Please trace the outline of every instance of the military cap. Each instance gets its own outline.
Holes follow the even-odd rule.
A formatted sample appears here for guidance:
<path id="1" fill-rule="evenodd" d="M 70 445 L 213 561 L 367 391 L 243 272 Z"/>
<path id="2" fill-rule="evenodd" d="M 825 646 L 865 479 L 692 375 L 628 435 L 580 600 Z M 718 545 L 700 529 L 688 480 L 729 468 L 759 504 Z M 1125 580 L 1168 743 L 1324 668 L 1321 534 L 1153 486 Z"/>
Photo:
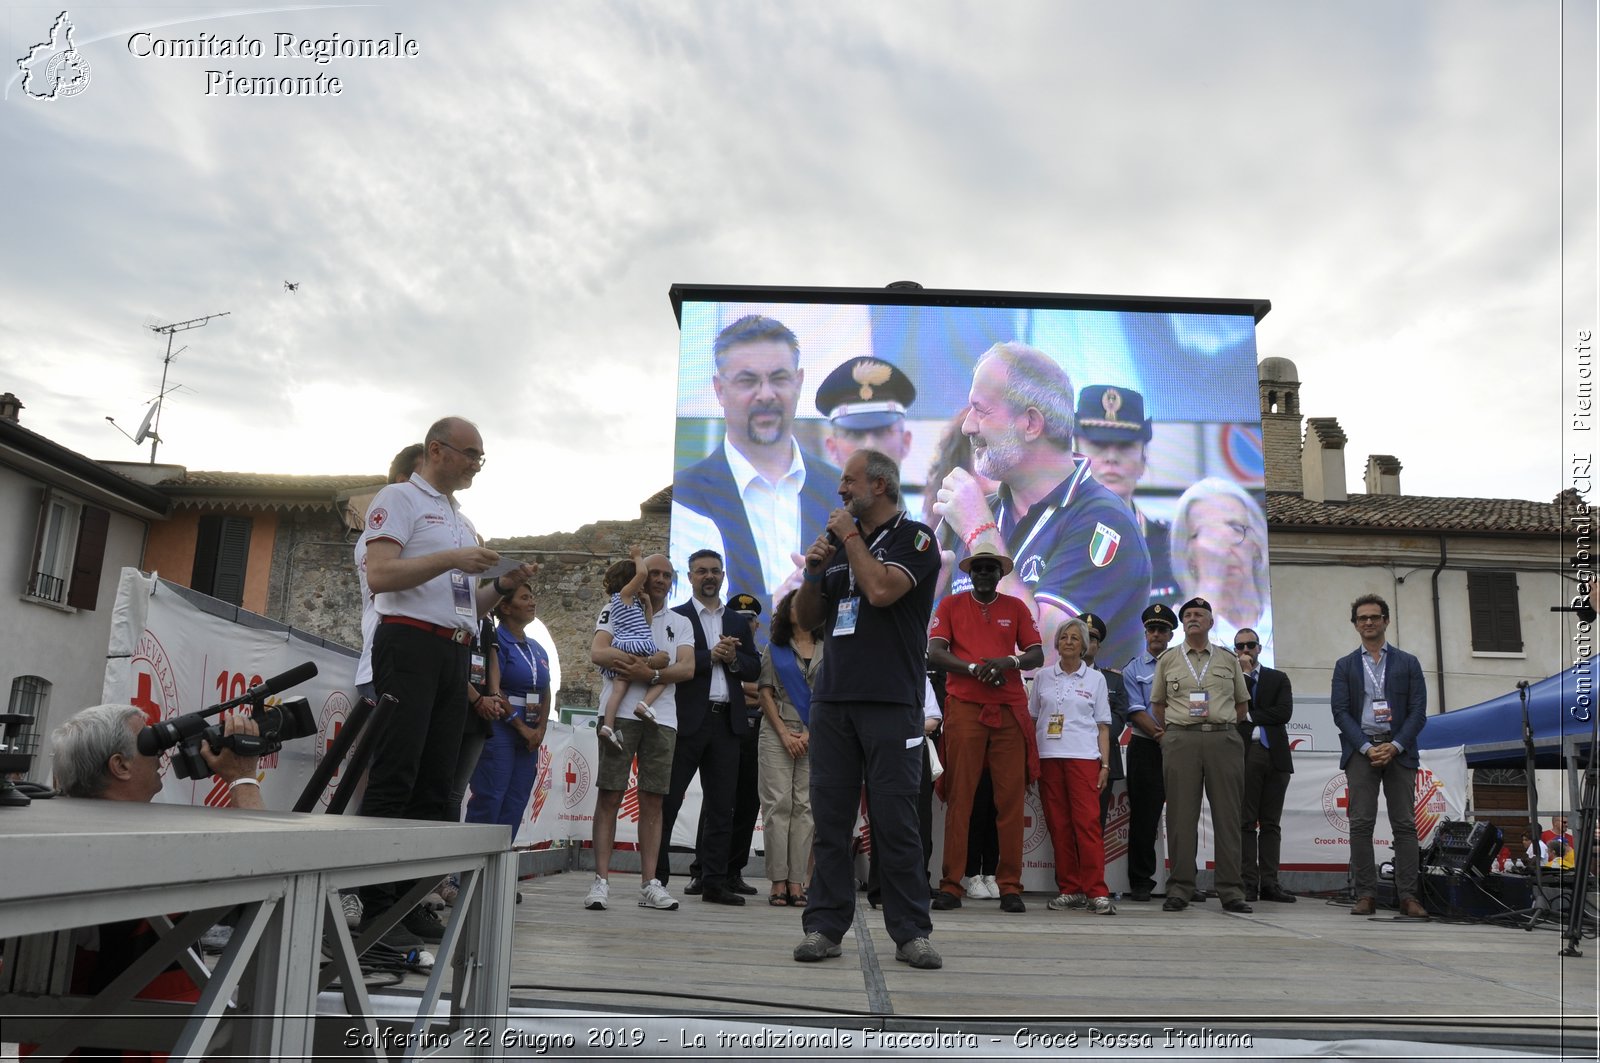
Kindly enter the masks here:
<path id="1" fill-rule="evenodd" d="M 1104 642 L 1107 631 L 1106 624 L 1101 617 L 1093 613 L 1084 613 L 1079 617 L 1088 627 L 1094 638 Z"/>
<path id="2" fill-rule="evenodd" d="M 1147 625 L 1153 622 L 1164 624 L 1173 629 L 1178 626 L 1178 617 L 1169 606 L 1161 603 L 1156 603 L 1147 607 L 1141 614 L 1141 625 Z"/>
<path id="3" fill-rule="evenodd" d="M 1143 396 L 1135 390 L 1107 385 L 1089 385 L 1080 392 L 1075 416 L 1077 436 L 1094 443 L 1149 442 L 1152 437 L 1152 427 L 1146 415 Z"/>
<path id="4" fill-rule="evenodd" d="M 818 388 L 816 402 L 818 410 L 838 427 L 846 430 L 863 431 L 890 426 L 905 418 L 907 408 L 915 401 L 916 389 L 910 378 L 897 367 L 883 360 L 869 357 L 858 357 L 846 361 L 830 373 Z"/>
<path id="5" fill-rule="evenodd" d="M 1197 596 L 1188 600 L 1179 608 L 1178 613 L 1180 617 L 1191 608 L 1197 608 L 1202 609 L 1208 612 L 1215 612 L 1208 600 Z"/>
<path id="6" fill-rule="evenodd" d="M 736 612 L 749 614 L 753 616 L 759 616 L 762 612 L 761 602 L 755 597 L 746 593 L 741 593 L 730 597 L 728 607 Z"/>

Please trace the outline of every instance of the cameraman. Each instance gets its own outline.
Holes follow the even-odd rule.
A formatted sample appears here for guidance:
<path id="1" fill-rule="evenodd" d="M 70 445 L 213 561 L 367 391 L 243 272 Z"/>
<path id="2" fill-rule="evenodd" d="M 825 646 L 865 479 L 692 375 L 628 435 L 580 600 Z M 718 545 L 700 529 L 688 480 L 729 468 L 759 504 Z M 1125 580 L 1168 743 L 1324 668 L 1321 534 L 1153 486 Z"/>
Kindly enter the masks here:
<path id="1" fill-rule="evenodd" d="M 136 739 L 147 723 L 142 710 L 126 704 L 103 704 L 84 709 L 52 732 L 53 780 L 55 788 L 66 796 L 149 803 L 161 789 L 160 758 L 139 753 Z M 244 757 L 227 748 L 217 752 L 202 740 L 199 750 L 211 772 L 228 784 L 230 808 L 264 809 L 257 777 L 257 757 Z M 230 715 L 224 723 L 224 734 L 258 735 L 257 723 L 247 715 Z"/>

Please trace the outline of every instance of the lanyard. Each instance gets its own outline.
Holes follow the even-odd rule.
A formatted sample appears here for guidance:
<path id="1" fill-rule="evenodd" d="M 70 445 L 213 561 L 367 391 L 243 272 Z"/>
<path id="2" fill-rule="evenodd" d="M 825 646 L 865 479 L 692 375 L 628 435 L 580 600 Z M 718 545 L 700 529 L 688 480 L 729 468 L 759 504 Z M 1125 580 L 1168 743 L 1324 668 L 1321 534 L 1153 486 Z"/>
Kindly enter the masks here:
<path id="1" fill-rule="evenodd" d="M 1384 685 L 1386 676 L 1387 662 L 1386 652 L 1381 655 L 1380 668 L 1375 674 L 1372 668 L 1368 654 L 1363 650 L 1361 656 L 1364 669 L 1373 689 L 1372 700 L 1382 700 L 1384 693 Z"/>
<path id="2" fill-rule="evenodd" d="M 518 640 L 510 640 L 510 645 L 518 651 L 519 655 L 523 657 L 529 668 L 529 691 L 538 689 L 538 670 L 533 656 L 527 648 L 526 639 Z"/>
<path id="3" fill-rule="evenodd" d="M 1208 644 L 1208 650 L 1205 667 L 1200 672 L 1196 673 L 1192 661 L 1189 657 L 1187 647 L 1183 652 L 1182 657 L 1197 685 L 1203 688 L 1203 683 L 1213 660 L 1214 649 Z"/>
<path id="4" fill-rule="evenodd" d="M 454 544 L 458 549 L 462 546 L 462 531 L 458 511 L 446 495 L 432 495 L 410 480 L 405 481 L 431 500 L 437 506 L 441 503 L 450 514 Z"/>
<path id="5" fill-rule="evenodd" d="M 886 534 L 898 526 L 901 519 L 904 515 L 903 511 L 896 513 L 894 518 L 887 522 L 878 531 L 867 547 L 869 554 L 877 547 Z M 847 597 L 855 597 L 856 580 L 853 566 L 849 566 L 847 558 L 847 570 L 849 582 L 849 589 Z"/>

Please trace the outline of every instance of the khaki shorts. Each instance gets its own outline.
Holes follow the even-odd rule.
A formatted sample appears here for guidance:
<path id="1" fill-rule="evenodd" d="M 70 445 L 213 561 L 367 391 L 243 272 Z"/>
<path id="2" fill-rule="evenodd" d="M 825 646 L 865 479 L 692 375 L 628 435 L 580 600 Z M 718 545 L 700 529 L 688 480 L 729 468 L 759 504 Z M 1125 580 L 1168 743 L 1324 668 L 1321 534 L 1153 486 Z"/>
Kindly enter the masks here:
<path id="1" fill-rule="evenodd" d="M 676 736 L 676 729 L 635 719 L 619 718 L 615 725 L 624 745 L 620 751 L 609 739 L 598 739 L 599 756 L 598 789 L 623 792 L 629 785 L 630 768 L 636 756 L 638 763 L 638 790 L 663 795 L 669 793 Z"/>

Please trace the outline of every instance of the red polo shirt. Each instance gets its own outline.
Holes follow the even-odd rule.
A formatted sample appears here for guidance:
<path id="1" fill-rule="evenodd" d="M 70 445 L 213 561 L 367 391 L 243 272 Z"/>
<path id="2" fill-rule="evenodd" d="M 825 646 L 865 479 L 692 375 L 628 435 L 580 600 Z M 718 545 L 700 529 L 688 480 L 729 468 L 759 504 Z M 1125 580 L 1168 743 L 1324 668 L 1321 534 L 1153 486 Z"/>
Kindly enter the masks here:
<path id="1" fill-rule="evenodd" d="M 968 592 L 947 596 L 938 604 L 928 636 L 946 641 L 952 653 L 963 660 L 980 662 L 984 659 L 1017 655 L 1042 642 L 1034 617 L 1020 599 L 1000 592 L 990 604 L 982 605 Z M 978 704 L 993 703 L 1026 706 L 1027 697 L 1020 670 L 1007 670 L 1003 687 L 991 687 L 964 671 L 947 673 L 947 695 Z"/>

